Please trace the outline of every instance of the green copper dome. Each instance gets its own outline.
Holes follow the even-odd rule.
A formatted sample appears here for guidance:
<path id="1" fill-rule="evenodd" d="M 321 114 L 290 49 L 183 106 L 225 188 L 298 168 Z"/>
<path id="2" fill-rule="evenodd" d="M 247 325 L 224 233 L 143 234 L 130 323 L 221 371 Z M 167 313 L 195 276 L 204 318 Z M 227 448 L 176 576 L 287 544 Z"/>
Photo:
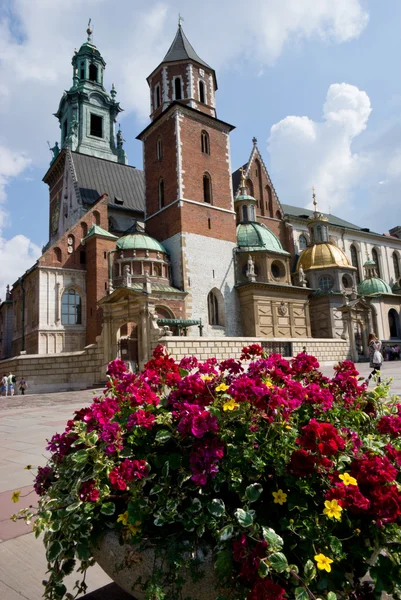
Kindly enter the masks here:
<path id="1" fill-rule="evenodd" d="M 265 226 L 256 222 L 251 222 L 247 223 L 240 223 L 237 227 L 237 244 L 240 249 L 255 250 L 269 250 L 278 253 L 288 255 L 288 253 L 283 248 L 279 239 Z"/>
<path id="2" fill-rule="evenodd" d="M 384 280 L 380 278 L 373 277 L 364 280 L 358 285 L 357 290 L 358 294 L 362 296 L 371 296 L 385 294 L 392 294 L 391 287 Z"/>
<path id="3" fill-rule="evenodd" d="M 123 236 L 118 240 L 116 245 L 118 249 L 123 250 L 151 250 L 162 253 L 167 254 L 166 250 L 157 240 L 145 234 L 136 233 Z"/>

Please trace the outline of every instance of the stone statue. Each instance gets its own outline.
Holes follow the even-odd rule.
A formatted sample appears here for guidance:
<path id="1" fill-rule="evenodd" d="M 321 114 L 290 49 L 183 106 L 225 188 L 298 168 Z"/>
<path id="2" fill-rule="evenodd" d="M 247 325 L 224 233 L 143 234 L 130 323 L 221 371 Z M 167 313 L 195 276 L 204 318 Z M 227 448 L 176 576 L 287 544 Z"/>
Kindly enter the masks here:
<path id="1" fill-rule="evenodd" d="M 129 265 L 125 265 L 123 269 L 123 287 L 130 287 L 131 285 L 131 274 L 130 267 Z"/>
<path id="2" fill-rule="evenodd" d="M 148 294 L 151 294 L 152 290 L 151 281 L 150 276 L 148 271 L 146 271 L 145 274 L 145 280 L 143 284 L 143 291 Z"/>
<path id="3" fill-rule="evenodd" d="M 49 148 L 51 149 L 50 150 L 53 154 L 53 156 L 50 164 L 52 164 L 56 158 L 59 154 L 60 153 L 60 149 L 57 141 L 56 141 L 54 146 Z M 49 145 L 50 147 L 50 144 Z"/>
<path id="4" fill-rule="evenodd" d="M 78 129 L 79 123 L 75 115 L 74 116 L 70 123 L 68 134 L 66 138 L 66 144 L 72 149 L 74 149 L 73 144 L 76 140 Z"/>
<path id="5" fill-rule="evenodd" d="M 301 287 L 306 287 L 307 285 L 307 281 L 302 266 L 300 266 L 298 272 L 298 282 Z"/>
<path id="6" fill-rule="evenodd" d="M 256 280 L 256 276 L 255 272 L 254 263 L 252 259 L 251 255 L 249 255 L 248 258 L 246 274 L 247 277 L 250 282 L 254 282 Z"/>

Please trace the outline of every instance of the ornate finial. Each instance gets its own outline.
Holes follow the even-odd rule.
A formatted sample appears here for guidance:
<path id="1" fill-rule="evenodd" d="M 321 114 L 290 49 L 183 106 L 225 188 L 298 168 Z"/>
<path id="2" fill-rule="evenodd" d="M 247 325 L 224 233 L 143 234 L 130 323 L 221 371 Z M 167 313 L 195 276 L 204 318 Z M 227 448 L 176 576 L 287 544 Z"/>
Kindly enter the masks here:
<path id="1" fill-rule="evenodd" d="M 181 27 L 181 24 L 184 20 L 179 12 L 178 19 L 178 27 Z"/>
<path id="2" fill-rule="evenodd" d="M 252 141 L 254 145 L 255 147 L 257 143 L 257 139 L 255 136 L 254 138 L 253 136 Z"/>
<path id="3" fill-rule="evenodd" d="M 114 83 L 112 85 L 112 90 L 111 88 L 110 94 L 112 98 L 113 101 L 115 101 L 115 97 L 117 93 L 117 91 L 116 91 Z"/>
<path id="4" fill-rule="evenodd" d="M 315 190 L 315 188 L 316 187 L 312 186 L 312 194 L 314 209 L 315 214 L 317 211 L 317 204 Z"/>
<path id="5" fill-rule="evenodd" d="M 91 23 L 91 17 L 88 22 L 88 26 L 86 31 L 87 33 L 87 41 L 90 42 L 91 40 L 91 36 L 93 32 L 93 29 L 90 27 Z"/>
<path id="6" fill-rule="evenodd" d="M 74 55 L 77 54 L 77 48 L 74 48 Z"/>
<path id="7" fill-rule="evenodd" d="M 240 187 L 245 187 L 246 185 L 245 174 L 245 170 L 242 166 L 240 169 L 241 175 Z"/>

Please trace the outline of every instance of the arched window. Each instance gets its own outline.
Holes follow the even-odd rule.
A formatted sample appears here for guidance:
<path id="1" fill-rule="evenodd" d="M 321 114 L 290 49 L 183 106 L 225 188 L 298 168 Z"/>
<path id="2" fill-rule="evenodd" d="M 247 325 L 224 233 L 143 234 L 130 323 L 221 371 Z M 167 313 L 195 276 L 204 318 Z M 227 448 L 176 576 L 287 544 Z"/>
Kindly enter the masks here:
<path id="1" fill-rule="evenodd" d="M 164 182 L 163 178 L 160 178 L 159 181 L 158 189 L 159 209 L 163 208 L 165 206 L 164 191 Z"/>
<path id="2" fill-rule="evenodd" d="M 201 134 L 201 147 L 202 153 L 208 154 L 209 156 L 210 152 L 210 142 L 209 135 L 206 131 L 202 131 Z"/>
<path id="3" fill-rule="evenodd" d="M 243 205 L 242 207 L 243 221 L 247 222 L 248 220 L 248 207 L 247 205 Z"/>
<path id="4" fill-rule="evenodd" d="M 158 84 L 155 86 L 154 93 L 154 104 L 155 110 L 160 107 L 161 103 L 161 97 L 160 88 L 160 84 Z"/>
<path id="5" fill-rule="evenodd" d="M 307 239 L 305 235 L 301 234 L 299 237 L 298 243 L 299 245 L 299 249 L 302 250 L 306 248 L 307 246 Z"/>
<path id="6" fill-rule="evenodd" d="M 78 325 L 82 324 L 82 304 L 80 295 L 73 289 L 67 289 L 63 294 L 61 302 L 61 320 L 62 324 L 67 325 Z"/>
<path id="7" fill-rule="evenodd" d="M 218 301 L 216 295 L 211 291 L 208 295 L 208 310 L 209 324 L 212 325 L 219 325 L 219 310 Z"/>
<path id="8" fill-rule="evenodd" d="M 249 178 L 248 180 L 247 178 L 246 183 L 249 195 L 253 197 L 254 197 L 254 187 L 252 182 Z"/>
<path id="9" fill-rule="evenodd" d="M 272 191 L 269 185 L 268 186 L 267 184 L 266 189 L 268 200 L 268 213 L 270 217 L 273 217 L 273 204 Z"/>
<path id="10" fill-rule="evenodd" d="M 377 251 L 374 247 L 372 250 L 372 259 L 376 266 L 377 275 L 380 279 L 381 276 L 379 264 L 379 260 Z"/>
<path id="11" fill-rule="evenodd" d="M 209 173 L 205 173 L 203 177 L 203 192 L 204 202 L 211 204 L 212 202 L 212 198 L 211 179 Z"/>
<path id="12" fill-rule="evenodd" d="M 93 214 L 93 218 L 96 225 L 100 225 L 100 213 L 98 211 L 94 211 Z"/>
<path id="13" fill-rule="evenodd" d="M 98 69 L 96 65 L 92 64 L 90 64 L 89 67 L 89 80 L 96 82 L 97 82 L 98 78 Z"/>
<path id="14" fill-rule="evenodd" d="M 62 258 L 62 253 L 60 248 L 59 247 L 55 247 L 54 250 L 55 257 L 58 262 L 61 262 Z"/>
<path id="15" fill-rule="evenodd" d="M 81 222 L 81 232 L 82 238 L 85 238 L 88 232 L 88 226 L 85 222 Z"/>
<path id="16" fill-rule="evenodd" d="M 316 242 L 322 242 L 323 240 L 322 231 L 322 227 L 321 225 L 317 225 L 316 228 Z"/>
<path id="17" fill-rule="evenodd" d="M 249 208 L 249 217 L 250 221 L 254 221 L 256 220 L 255 213 L 255 208 L 252 204 Z"/>
<path id="18" fill-rule="evenodd" d="M 157 159 L 160 160 L 162 159 L 162 154 L 163 156 L 162 149 L 162 138 L 159 136 L 157 140 Z"/>
<path id="19" fill-rule="evenodd" d="M 176 77 L 174 80 L 174 88 L 175 100 L 179 100 L 182 99 L 182 94 L 181 79 L 180 77 Z"/>
<path id="20" fill-rule="evenodd" d="M 281 213 L 278 209 L 276 212 L 276 219 L 279 219 L 280 221 L 281 217 Z"/>
<path id="21" fill-rule="evenodd" d="M 205 104 L 206 102 L 205 85 L 203 81 L 201 79 L 199 82 L 199 100 L 200 102 Z"/>
<path id="22" fill-rule="evenodd" d="M 390 309 L 388 315 L 389 326 L 390 332 L 390 338 L 400 338 L 401 331 L 399 315 L 395 309 Z"/>
<path id="23" fill-rule="evenodd" d="M 397 281 L 400 277 L 400 273 L 399 258 L 396 252 L 393 252 L 392 256 L 394 268 L 395 278 Z"/>
<path id="24" fill-rule="evenodd" d="M 357 283 L 360 283 L 359 266 L 358 255 L 356 247 L 353 245 L 350 246 L 351 262 L 352 266 L 357 267 L 356 276 Z"/>

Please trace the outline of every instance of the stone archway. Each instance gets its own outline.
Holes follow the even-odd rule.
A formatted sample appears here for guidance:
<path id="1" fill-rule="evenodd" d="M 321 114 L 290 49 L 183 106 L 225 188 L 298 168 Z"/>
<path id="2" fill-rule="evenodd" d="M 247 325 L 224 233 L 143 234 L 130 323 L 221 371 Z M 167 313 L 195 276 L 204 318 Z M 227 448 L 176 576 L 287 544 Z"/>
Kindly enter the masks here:
<path id="1" fill-rule="evenodd" d="M 393 309 L 390 309 L 388 313 L 388 317 L 390 333 L 390 338 L 394 338 L 399 339 L 401 336 L 401 332 L 400 319 L 398 314 L 396 310 L 392 308 Z"/>

